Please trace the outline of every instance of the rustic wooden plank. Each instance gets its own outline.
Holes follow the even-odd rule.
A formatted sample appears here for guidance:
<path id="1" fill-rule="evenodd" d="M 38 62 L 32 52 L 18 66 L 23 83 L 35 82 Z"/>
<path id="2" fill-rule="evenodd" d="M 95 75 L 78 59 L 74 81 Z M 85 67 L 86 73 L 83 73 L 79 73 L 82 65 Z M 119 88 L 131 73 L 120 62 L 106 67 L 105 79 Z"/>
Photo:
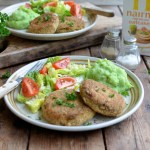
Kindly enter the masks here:
<path id="1" fill-rule="evenodd" d="M 28 143 L 28 138 L 29 130 L 30 126 L 25 122 L 21 120 L 12 114 L 5 105 L 3 100 L 0 100 L 0 149 L 3 150 L 9 150 L 7 149 L 16 150 L 26 150 Z"/>
<path id="2" fill-rule="evenodd" d="M 130 118 L 121 123 L 115 125 L 111 127 L 109 127 L 105 129 L 104 130 L 106 144 L 107 150 L 117 150 L 121 149 L 123 150 L 132 149 L 136 149 L 136 140 L 135 140 L 133 127 L 131 119 Z"/>
<path id="3" fill-rule="evenodd" d="M 1 10 L 7 6 L 1 6 L 0 4 L 0 10 Z"/>
<path id="4" fill-rule="evenodd" d="M 122 14 L 123 16 L 123 6 L 118 6 Z"/>
<path id="5" fill-rule="evenodd" d="M 100 130 L 88 132 L 74 132 L 76 133 L 70 132 L 58 132 L 44 129 L 38 128 L 33 128 L 32 133 L 30 137 L 29 148 L 29 150 L 42 150 L 40 149 L 49 150 L 49 149 L 56 150 L 60 150 L 58 149 L 65 150 L 100 150 L 98 149 L 104 150 L 104 146 L 102 137 L 101 132 Z"/>
<path id="6" fill-rule="evenodd" d="M 101 57 L 100 53 L 101 45 L 96 45 L 98 46 L 94 46 L 90 47 L 90 52 L 92 57 L 99 57 L 100 58 Z"/>
<path id="7" fill-rule="evenodd" d="M 135 72 L 135 74 L 139 77 L 143 84 L 145 88 L 145 97 L 142 105 L 139 109 L 139 110 L 126 120 L 116 125 L 105 129 L 104 131 L 107 148 L 107 150 L 113 150 L 120 149 L 124 150 L 129 149 L 141 149 L 148 150 L 150 145 L 150 136 L 149 138 L 150 132 L 150 128 L 149 113 L 150 108 L 149 99 L 150 95 L 149 91 L 150 89 L 149 78 L 147 73 L 147 69 L 143 61 L 142 62 L 141 64 Z"/>
<path id="8" fill-rule="evenodd" d="M 101 57 L 100 54 L 100 49 L 101 45 L 97 45 L 98 46 L 94 46 L 90 47 L 91 56 L 96 57 Z M 122 15 L 122 14 L 118 6 L 117 7 L 115 6 L 103 6 L 103 8 L 110 9 L 112 9 L 115 13 L 115 15 L 121 17 Z M 99 39 L 100 43 L 98 44 L 101 44 L 103 41 L 104 37 L 102 37 Z M 106 32 L 105 35 L 107 34 Z"/>
<path id="9" fill-rule="evenodd" d="M 8 1 L 4 0 L 0 0 L 0 4 L 2 7 L 2 5 L 6 7 L 7 6 L 8 6 L 18 3 L 27 1 L 29 0 L 6 0 Z"/>
<path id="10" fill-rule="evenodd" d="M 29 134 L 30 126 L 29 124 L 21 120 L 12 113 L 7 107 L 4 102 L 4 98 L 0 99 L 0 149 L 3 150 L 10 150 L 8 149 L 15 150 L 26 150 L 28 143 L 28 138 Z M 21 67 L 22 66 L 19 66 L 15 67 L 3 69 L 0 70 L 0 76 L 6 72 L 6 71 L 10 71 L 12 73 L 17 69 Z M 6 78 L 5 80 L 0 78 L 0 86 L 1 86 L 6 82 Z"/>
<path id="11" fill-rule="evenodd" d="M 115 16 L 123 17 L 122 16 L 122 15 L 118 6 L 105 6 L 107 5 L 103 6 L 102 8 L 109 9 L 113 10 L 115 14 Z"/>
<path id="12" fill-rule="evenodd" d="M 121 150 L 139 149 L 143 149 L 148 150 L 150 145 L 150 136 L 149 138 L 150 130 L 150 123 L 149 119 L 150 107 L 149 99 L 150 95 L 149 90 L 150 92 L 150 77 L 148 74 L 147 69 L 144 62 L 145 61 L 148 67 L 150 67 L 150 57 L 144 57 L 144 60 L 138 68 L 136 69 L 135 74 L 139 77 L 143 84 L 145 91 L 145 97 L 142 105 L 139 109 L 139 110 L 126 120 L 120 123 L 110 127 L 103 129 L 104 137 L 105 137 L 106 149 L 109 150 L 118 150 L 123 149 Z M 91 47 L 91 55 L 96 57 L 99 56 L 99 50 L 100 46 L 95 46 L 97 47 Z"/>
<path id="13" fill-rule="evenodd" d="M 92 3 L 96 5 L 123 5 L 123 0 L 99 0 L 101 1 L 95 0 L 74 0 L 78 3 L 81 3 L 86 1 L 87 3 L 87 1 Z M 7 0 L 1 0 L 0 3 L 2 5 L 6 5 L 4 6 L 9 5 L 10 5 L 21 2 L 28 1 L 26 0 L 12 0 L 14 1 L 10 0 L 5 1 Z"/>
<path id="14" fill-rule="evenodd" d="M 149 70 L 150 68 L 150 57 L 145 56 L 143 57 L 146 64 Z"/>
<path id="15" fill-rule="evenodd" d="M 78 37 L 66 40 L 50 42 L 46 42 L 38 41 L 27 40 L 13 36 L 8 37 L 8 39 L 7 39 L 9 43 L 8 47 L 2 52 L 0 54 L 0 68 L 6 67 L 12 65 L 25 62 L 30 61 L 37 59 L 54 55 L 57 55 L 62 53 L 71 51 L 77 49 L 79 49 L 93 45 L 97 45 L 97 44 L 101 43 L 101 37 L 103 37 L 110 28 L 121 28 L 122 21 L 121 17 L 119 17 L 117 10 L 119 8 L 112 7 L 110 8 L 114 9 L 117 15 L 115 17 L 111 18 L 104 17 L 100 16 L 98 18 L 96 26 L 91 30 L 85 34 Z M 13 59 L 16 58 L 15 60 Z"/>
<path id="16" fill-rule="evenodd" d="M 73 51 L 69 54 L 74 55 L 79 55 L 86 56 L 90 56 L 90 52 L 88 48 L 84 49 L 82 49 L 74 51 Z"/>

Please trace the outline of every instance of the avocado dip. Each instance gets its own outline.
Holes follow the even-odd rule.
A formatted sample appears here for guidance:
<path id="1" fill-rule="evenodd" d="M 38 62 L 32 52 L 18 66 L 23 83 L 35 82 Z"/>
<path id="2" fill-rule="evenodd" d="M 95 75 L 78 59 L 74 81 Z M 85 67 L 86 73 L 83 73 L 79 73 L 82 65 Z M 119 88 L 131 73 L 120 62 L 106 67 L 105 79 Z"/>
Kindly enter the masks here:
<path id="1" fill-rule="evenodd" d="M 18 9 L 9 16 L 9 20 L 7 22 L 7 26 L 11 28 L 18 29 L 27 29 L 30 23 L 30 21 L 31 21 L 40 15 L 36 13 L 32 10 L 33 9 L 27 8 L 24 6 L 20 6 Z"/>

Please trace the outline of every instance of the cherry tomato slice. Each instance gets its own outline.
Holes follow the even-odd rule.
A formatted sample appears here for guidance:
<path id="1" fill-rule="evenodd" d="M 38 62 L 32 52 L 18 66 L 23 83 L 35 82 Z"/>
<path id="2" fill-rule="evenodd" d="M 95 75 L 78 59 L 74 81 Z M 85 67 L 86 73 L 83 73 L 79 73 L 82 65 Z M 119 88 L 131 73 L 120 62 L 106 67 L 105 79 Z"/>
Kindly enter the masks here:
<path id="1" fill-rule="evenodd" d="M 145 27 L 141 27 L 143 28 L 141 29 L 144 33 L 144 31 L 148 31 L 149 30 Z"/>
<path id="2" fill-rule="evenodd" d="M 67 67 L 70 62 L 70 58 L 66 57 L 68 58 L 64 58 L 52 64 L 52 66 L 56 69 L 63 69 Z"/>
<path id="3" fill-rule="evenodd" d="M 44 3 L 43 7 L 49 6 L 56 7 L 57 6 L 57 2 L 49 2 L 45 4 Z"/>
<path id="4" fill-rule="evenodd" d="M 39 73 L 44 75 L 48 73 L 48 69 L 45 65 L 39 72 L 41 72 Z"/>
<path id="5" fill-rule="evenodd" d="M 58 79 L 57 80 L 55 86 L 56 91 L 57 90 L 67 87 L 74 85 L 76 82 L 76 80 L 74 78 L 70 77 L 63 77 Z"/>
<path id="6" fill-rule="evenodd" d="M 81 7 L 79 4 L 76 4 L 72 5 L 72 6 L 70 10 L 71 14 L 74 16 L 79 17 L 77 18 L 82 18 Z"/>
<path id="7" fill-rule="evenodd" d="M 33 80 L 30 78 L 26 77 L 24 78 L 23 78 L 21 86 L 22 86 L 22 92 L 25 97 L 32 97 L 38 94 L 39 90 L 39 87 L 37 83 Z"/>
<path id="8" fill-rule="evenodd" d="M 31 8 L 31 5 L 28 3 L 26 3 L 25 6 L 27 8 Z"/>
<path id="9" fill-rule="evenodd" d="M 66 4 L 70 6 L 71 7 L 76 3 L 73 1 L 64 1 L 65 6 Z"/>

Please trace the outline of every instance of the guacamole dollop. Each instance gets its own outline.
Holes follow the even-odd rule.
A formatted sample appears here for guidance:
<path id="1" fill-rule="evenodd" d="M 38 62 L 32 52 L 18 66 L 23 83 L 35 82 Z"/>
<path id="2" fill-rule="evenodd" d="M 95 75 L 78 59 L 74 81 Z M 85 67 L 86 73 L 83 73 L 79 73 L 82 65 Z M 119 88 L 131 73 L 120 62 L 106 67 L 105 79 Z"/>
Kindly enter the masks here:
<path id="1" fill-rule="evenodd" d="M 100 82 L 108 86 L 118 92 L 121 93 L 130 89 L 132 86 L 129 81 L 127 75 L 127 74 L 124 69 L 121 68 L 116 65 L 112 62 L 106 59 L 100 59 L 87 71 L 86 76 L 87 79 L 92 79 L 96 81 Z"/>
<path id="2" fill-rule="evenodd" d="M 24 7 L 26 6 L 22 6 L 20 7 L 16 10 L 16 11 L 12 13 L 13 14 L 9 16 L 9 20 L 7 22 L 7 26 L 15 29 L 27 29 L 30 23 L 30 21 L 31 21 L 40 15 L 36 13 L 31 9 L 29 8 Z"/>

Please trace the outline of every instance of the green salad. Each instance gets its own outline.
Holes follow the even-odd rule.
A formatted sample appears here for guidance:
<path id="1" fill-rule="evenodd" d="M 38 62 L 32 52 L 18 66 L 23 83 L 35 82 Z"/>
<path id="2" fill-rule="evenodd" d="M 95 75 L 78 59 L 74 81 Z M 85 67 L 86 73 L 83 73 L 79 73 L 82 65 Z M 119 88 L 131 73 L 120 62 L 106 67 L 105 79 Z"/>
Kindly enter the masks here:
<path id="1" fill-rule="evenodd" d="M 96 61 L 92 66 L 89 60 L 87 60 L 87 65 L 83 64 L 75 64 L 75 63 L 71 61 L 69 57 L 63 58 L 59 56 L 55 56 L 57 57 L 52 57 L 48 58 L 46 62 L 43 66 L 40 71 L 35 71 L 28 74 L 24 77 L 21 84 L 21 88 L 20 92 L 17 96 L 17 101 L 21 103 L 24 103 L 27 107 L 32 113 L 36 113 L 41 107 L 46 97 L 50 95 L 50 93 L 56 90 L 60 90 L 65 88 L 72 88 L 76 90 L 77 91 L 79 91 L 80 84 L 81 84 L 83 80 L 88 79 L 92 79 L 96 81 L 101 82 L 106 85 L 110 87 L 120 93 L 123 93 L 129 90 L 132 86 L 129 81 L 127 77 L 127 73 L 122 69 L 110 61 L 106 59 L 100 59 Z"/>
<path id="2" fill-rule="evenodd" d="M 15 29 L 27 29 L 29 26 L 30 22 L 36 18 L 37 17 L 45 13 L 54 13 L 58 15 L 63 20 L 64 17 L 69 16 L 74 16 L 80 18 L 82 18 L 83 15 L 85 15 L 85 10 L 81 8 L 79 4 L 75 3 L 74 1 L 48 0 L 31 0 L 25 4 L 21 6 L 16 10 L 9 16 L 9 19 L 7 23 L 7 26 Z"/>

